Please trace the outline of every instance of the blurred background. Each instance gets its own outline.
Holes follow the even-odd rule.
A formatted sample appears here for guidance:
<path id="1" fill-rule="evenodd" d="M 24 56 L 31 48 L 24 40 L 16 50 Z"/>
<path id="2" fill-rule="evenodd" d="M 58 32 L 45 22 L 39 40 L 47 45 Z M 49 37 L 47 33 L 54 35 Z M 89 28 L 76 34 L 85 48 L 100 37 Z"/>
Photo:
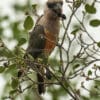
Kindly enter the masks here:
<path id="1" fill-rule="evenodd" d="M 6 61 L 7 57 L 10 61 L 14 54 L 23 56 L 20 54 L 23 53 L 27 46 L 28 36 L 29 35 L 28 32 L 30 31 L 25 30 L 23 25 L 26 17 L 28 13 L 32 16 L 33 22 L 34 25 L 35 23 L 37 18 L 37 14 L 39 15 L 43 14 L 43 10 L 45 6 L 45 2 L 48 0 L 4 0 L 0 2 L 0 57 L 0 65 L 1 67 L 4 66 L 6 67 L 9 62 Z M 17 96 L 13 93 L 17 91 L 12 91 L 12 89 L 10 85 L 13 84 L 17 84 L 16 80 L 12 79 L 13 76 L 16 76 L 17 70 L 14 64 L 10 66 L 6 70 L 2 68 L 0 68 L 0 100 L 42 100 L 42 98 L 38 96 L 35 92 L 34 90 L 32 93 L 32 90 L 28 90 L 23 93 L 21 93 Z M 90 81 L 86 81 L 87 80 L 83 77 L 79 78 L 79 77 L 74 78 L 76 79 L 71 80 L 72 82 L 73 87 L 75 87 L 81 95 L 81 100 L 100 100 L 100 91 L 99 92 L 99 96 L 93 96 L 88 90 L 84 89 L 81 88 L 81 84 L 84 80 L 85 82 L 85 86 L 90 90 L 95 92 L 96 94 L 100 88 L 100 86 L 99 86 L 97 90 L 94 89 L 93 86 L 100 85 L 100 78 L 96 81 L 94 83 L 94 80 Z M 47 93 L 43 95 L 43 99 L 46 100 L 72 100 L 67 94 L 60 86 L 54 85 L 55 86 L 50 86 Z M 84 22 L 86 27 L 93 38 L 98 42 L 100 41 L 100 26 L 99 26 L 95 28 L 91 27 L 88 21 L 94 18 L 96 19 L 100 19 L 100 2 L 99 2 L 95 4 L 95 6 L 97 10 L 96 14 L 92 15 L 87 15 Z M 71 15 L 71 11 L 69 8 L 70 3 L 65 3 L 64 1 L 63 11 L 67 18 L 67 19 L 64 23 L 66 26 L 69 19 L 70 13 Z M 70 25 L 69 32 L 70 34 L 73 29 L 73 27 L 79 26 L 79 24 L 75 18 L 74 17 L 71 24 Z M 80 15 L 81 16 L 76 16 L 80 19 L 82 19 L 82 15 L 84 8 L 84 4 L 82 4 L 82 5 L 76 13 L 76 15 Z M 57 48 L 55 48 L 54 52 L 50 55 L 51 59 L 53 58 L 60 59 L 57 53 Z M 51 62 L 53 66 L 57 66 L 61 65 L 57 61 L 53 59 Z M 33 5 L 35 4 L 38 6 L 37 7 L 36 15 L 33 11 L 32 5 Z M 61 37 L 65 34 L 62 34 L 64 31 L 62 23 L 61 25 L 61 31 L 59 37 Z M 88 36 L 84 36 L 84 39 L 89 43 L 91 43 L 91 39 L 89 42 Z M 83 0 L 90 4 L 96 0 Z M 75 53 L 77 52 L 78 44 L 76 49 L 76 47 L 72 48 L 72 52 L 74 50 L 77 50 L 73 52 Z M 23 82 L 23 88 L 28 85 L 25 84 L 30 84 L 29 82 L 25 82 L 24 84 Z M 90 65 L 88 69 L 85 70 L 87 74 L 88 72 L 89 74 L 88 70 L 94 65 Z M 9 94 L 14 95 L 15 98 L 10 99 Z M 98 61 L 97 60 L 96 65 L 100 65 L 100 61 Z M 66 43 L 66 41 L 64 45 L 62 45 L 66 48 L 67 47 Z M 100 71 L 100 70 L 96 73 L 100 76 Z M 18 45 L 19 47 L 20 45 L 21 49 L 17 48 Z M 68 0 L 71 2 L 74 0 Z M 99 59 L 100 56 L 98 56 L 99 60 L 100 58 Z M 4 60 L 2 63 L 2 59 Z"/>

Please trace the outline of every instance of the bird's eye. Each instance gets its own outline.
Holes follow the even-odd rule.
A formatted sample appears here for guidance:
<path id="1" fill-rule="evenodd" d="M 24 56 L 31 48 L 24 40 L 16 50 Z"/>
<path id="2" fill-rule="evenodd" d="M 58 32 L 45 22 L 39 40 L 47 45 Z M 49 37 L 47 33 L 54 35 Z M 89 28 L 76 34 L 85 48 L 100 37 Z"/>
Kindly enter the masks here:
<path id="1" fill-rule="evenodd" d="M 48 1 L 47 6 L 50 8 L 54 8 L 52 7 L 56 6 L 56 3 L 49 3 Z"/>

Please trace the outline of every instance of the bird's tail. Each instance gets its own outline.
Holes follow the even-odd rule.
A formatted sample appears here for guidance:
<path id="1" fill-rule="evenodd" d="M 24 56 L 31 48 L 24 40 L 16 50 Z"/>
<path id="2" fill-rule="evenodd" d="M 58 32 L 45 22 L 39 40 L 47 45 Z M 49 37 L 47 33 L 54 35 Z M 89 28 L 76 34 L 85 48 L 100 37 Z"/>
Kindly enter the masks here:
<path id="1" fill-rule="evenodd" d="M 41 94 L 45 92 L 45 89 L 44 78 L 40 73 L 37 73 L 37 77 L 38 85 L 38 90 L 39 94 Z"/>

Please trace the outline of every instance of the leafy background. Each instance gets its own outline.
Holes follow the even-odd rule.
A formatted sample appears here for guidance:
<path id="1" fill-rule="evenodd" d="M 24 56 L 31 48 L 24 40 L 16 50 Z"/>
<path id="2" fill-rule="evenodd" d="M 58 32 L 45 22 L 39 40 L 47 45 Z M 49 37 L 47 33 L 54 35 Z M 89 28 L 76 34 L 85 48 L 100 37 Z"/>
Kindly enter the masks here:
<path id="1" fill-rule="evenodd" d="M 36 89 L 36 85 L 31 86 L 31 82 L 30 81 L 26 81 L 24 82 L 24 77 L 20 80 L 17 77 L 19 70 L 23 71 L 23 70 L 27 71 L 27 68 L 23 69 L 24 63 L 22 59 L 23 56 L 25 52 L 25 48 L 27 47 L 28 36 L 28 32 L 31 30 L 34 25 L 38 16 L 37 14 L 42 15 L 45 2 L 44 1 L 36 0 L 20 0 L 14 1 L 16 0 L 10 0 L 8 1 L 4 0 L 2 4 L 0 1 L 1 8 L 0 6 L 0 58 L 0 76 L 3 78 L 0 78 L 4 81 L 0 84 L 4 86 L 2 89 L 3 90 L 0 94 L 0 99 L 3 100 L 7 99 L 8 100 L 41 100 L 42 98 L 37 94 Z M 82 1 L 80 7 L 80 0 L 76 0 L 79 1 L 74 3 L 74 7 L 78 8 L 79 6 L 79 10 L 75 13 L 77 14 L 79 19 L 82 19 L 82 13 L 86 13 L 85 19 L 84 23 L 85 23 L 87 29 L 93 38 L 97 41 L 96 43 L 99 48 L 100 46 L 100 33 L 99 35 L 100 27 L 100 2 L 96 0 L 84 0 L 84 4 Z M 81 100 L 99 100 L 100 98 L 100 78 L 91 80 L 87 79 L 87 77 L 83 75 L 85 77 L 76 77 L 72 80 L 71 81 L 72 87 L 76 88 L 78 94 L 80 94 Z M 54 85 L 49 85 L 49 88 L 47 89 L 47 93 L 42 97 L 46 100 L 66 100 L 70 100 L 70 98 L 62 87 Z M 50 58 L 49 62 L 51 66 L 55 66 L 56 75 L 60 74 L 58 66 L 61 66 L 59 59 L 59 51 L 56 47 Z M 70 24 L 70 28 L 68 32 L 72 34 L 71 37 L 75 36 L 79 33 L 80 27 L 80 26 L 76 19 L 73 16 L 73 20 Z M 98 67 L 99 71 L 98 72 L 100 77 L 100 62 L 95 62 L 97 63 L 90 66 L 86 69 L 84 73 L 88 76 L 92 76 L 93 72 L 93 68 L 92 70 L 91 67 Z M 71 11 L 69 8 L 72 1 L 70 0 L 69 0 L 70 2 L 66 4 L 65 2 L 64 7 L 64 13 L 66 14 L 67 18 L 67 20 L 63 24 L 68 25 L 66 24 L 70 18 Z M 85 58 L 84 61 L 79 60 L 72 63 L 71 66 L 73 66 L 73 70 L 68 72 L 72 72 L 77 69 L 80 65 L 84 65 L 84 63 L 86 60 Z M 73 51 L 76 53 L 80 45 L 74 44 L 73 43 L 73 47 L 71 51 L 73 55 Z M 36 73 L 30 73 L 32 74 L 27 75 L 34 80 L 36 79 L 35 74 Z M 19 86 L 19 81 L 23 81 L 20 85 L 23 90 L 24 91 L 16 91 Z M 61 25 L 61 31 L 59 37 L 62 37 L 64 29 L 63 30 L 63 25 Z M 92 41 L 89 41 L 87 36 L 84 36 L 85 40 L 90 43 Z M 99 59 L 100 59 L 100 56 L 95 56 Z M 66 41 L 64 46 L 66 49 Z M 62 39 L 63 38 L 60 38 L 60 43 Z M 26 80 L 28 78 L 26 77 L 25 77 Z M 98 96 L 95 94 L 99 94 Z M 68 42 L 67 38 L 66 40 Z M 54 79 L 51 80 L 54 81 Z M 85 86 L 82 85 L 86 84 L 85 85 Z M 57 59 L 52 59 L 55 58 Z"/>

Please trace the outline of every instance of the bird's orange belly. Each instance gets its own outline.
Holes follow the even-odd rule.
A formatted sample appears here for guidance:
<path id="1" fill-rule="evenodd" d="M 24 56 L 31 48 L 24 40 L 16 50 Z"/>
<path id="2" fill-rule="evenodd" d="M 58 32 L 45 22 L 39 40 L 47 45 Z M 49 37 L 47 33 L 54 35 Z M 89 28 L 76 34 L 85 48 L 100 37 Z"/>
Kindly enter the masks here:
<path id="1" fill-rule="evenodd" d="M 45 36 L 46 40 L 45 48 L 44 49 L 46 53 L 50 54 L 56 45 L 56 39 L 55 35 L 50 33 L 51 32 L 46 32 L 46 38 Z"/>

